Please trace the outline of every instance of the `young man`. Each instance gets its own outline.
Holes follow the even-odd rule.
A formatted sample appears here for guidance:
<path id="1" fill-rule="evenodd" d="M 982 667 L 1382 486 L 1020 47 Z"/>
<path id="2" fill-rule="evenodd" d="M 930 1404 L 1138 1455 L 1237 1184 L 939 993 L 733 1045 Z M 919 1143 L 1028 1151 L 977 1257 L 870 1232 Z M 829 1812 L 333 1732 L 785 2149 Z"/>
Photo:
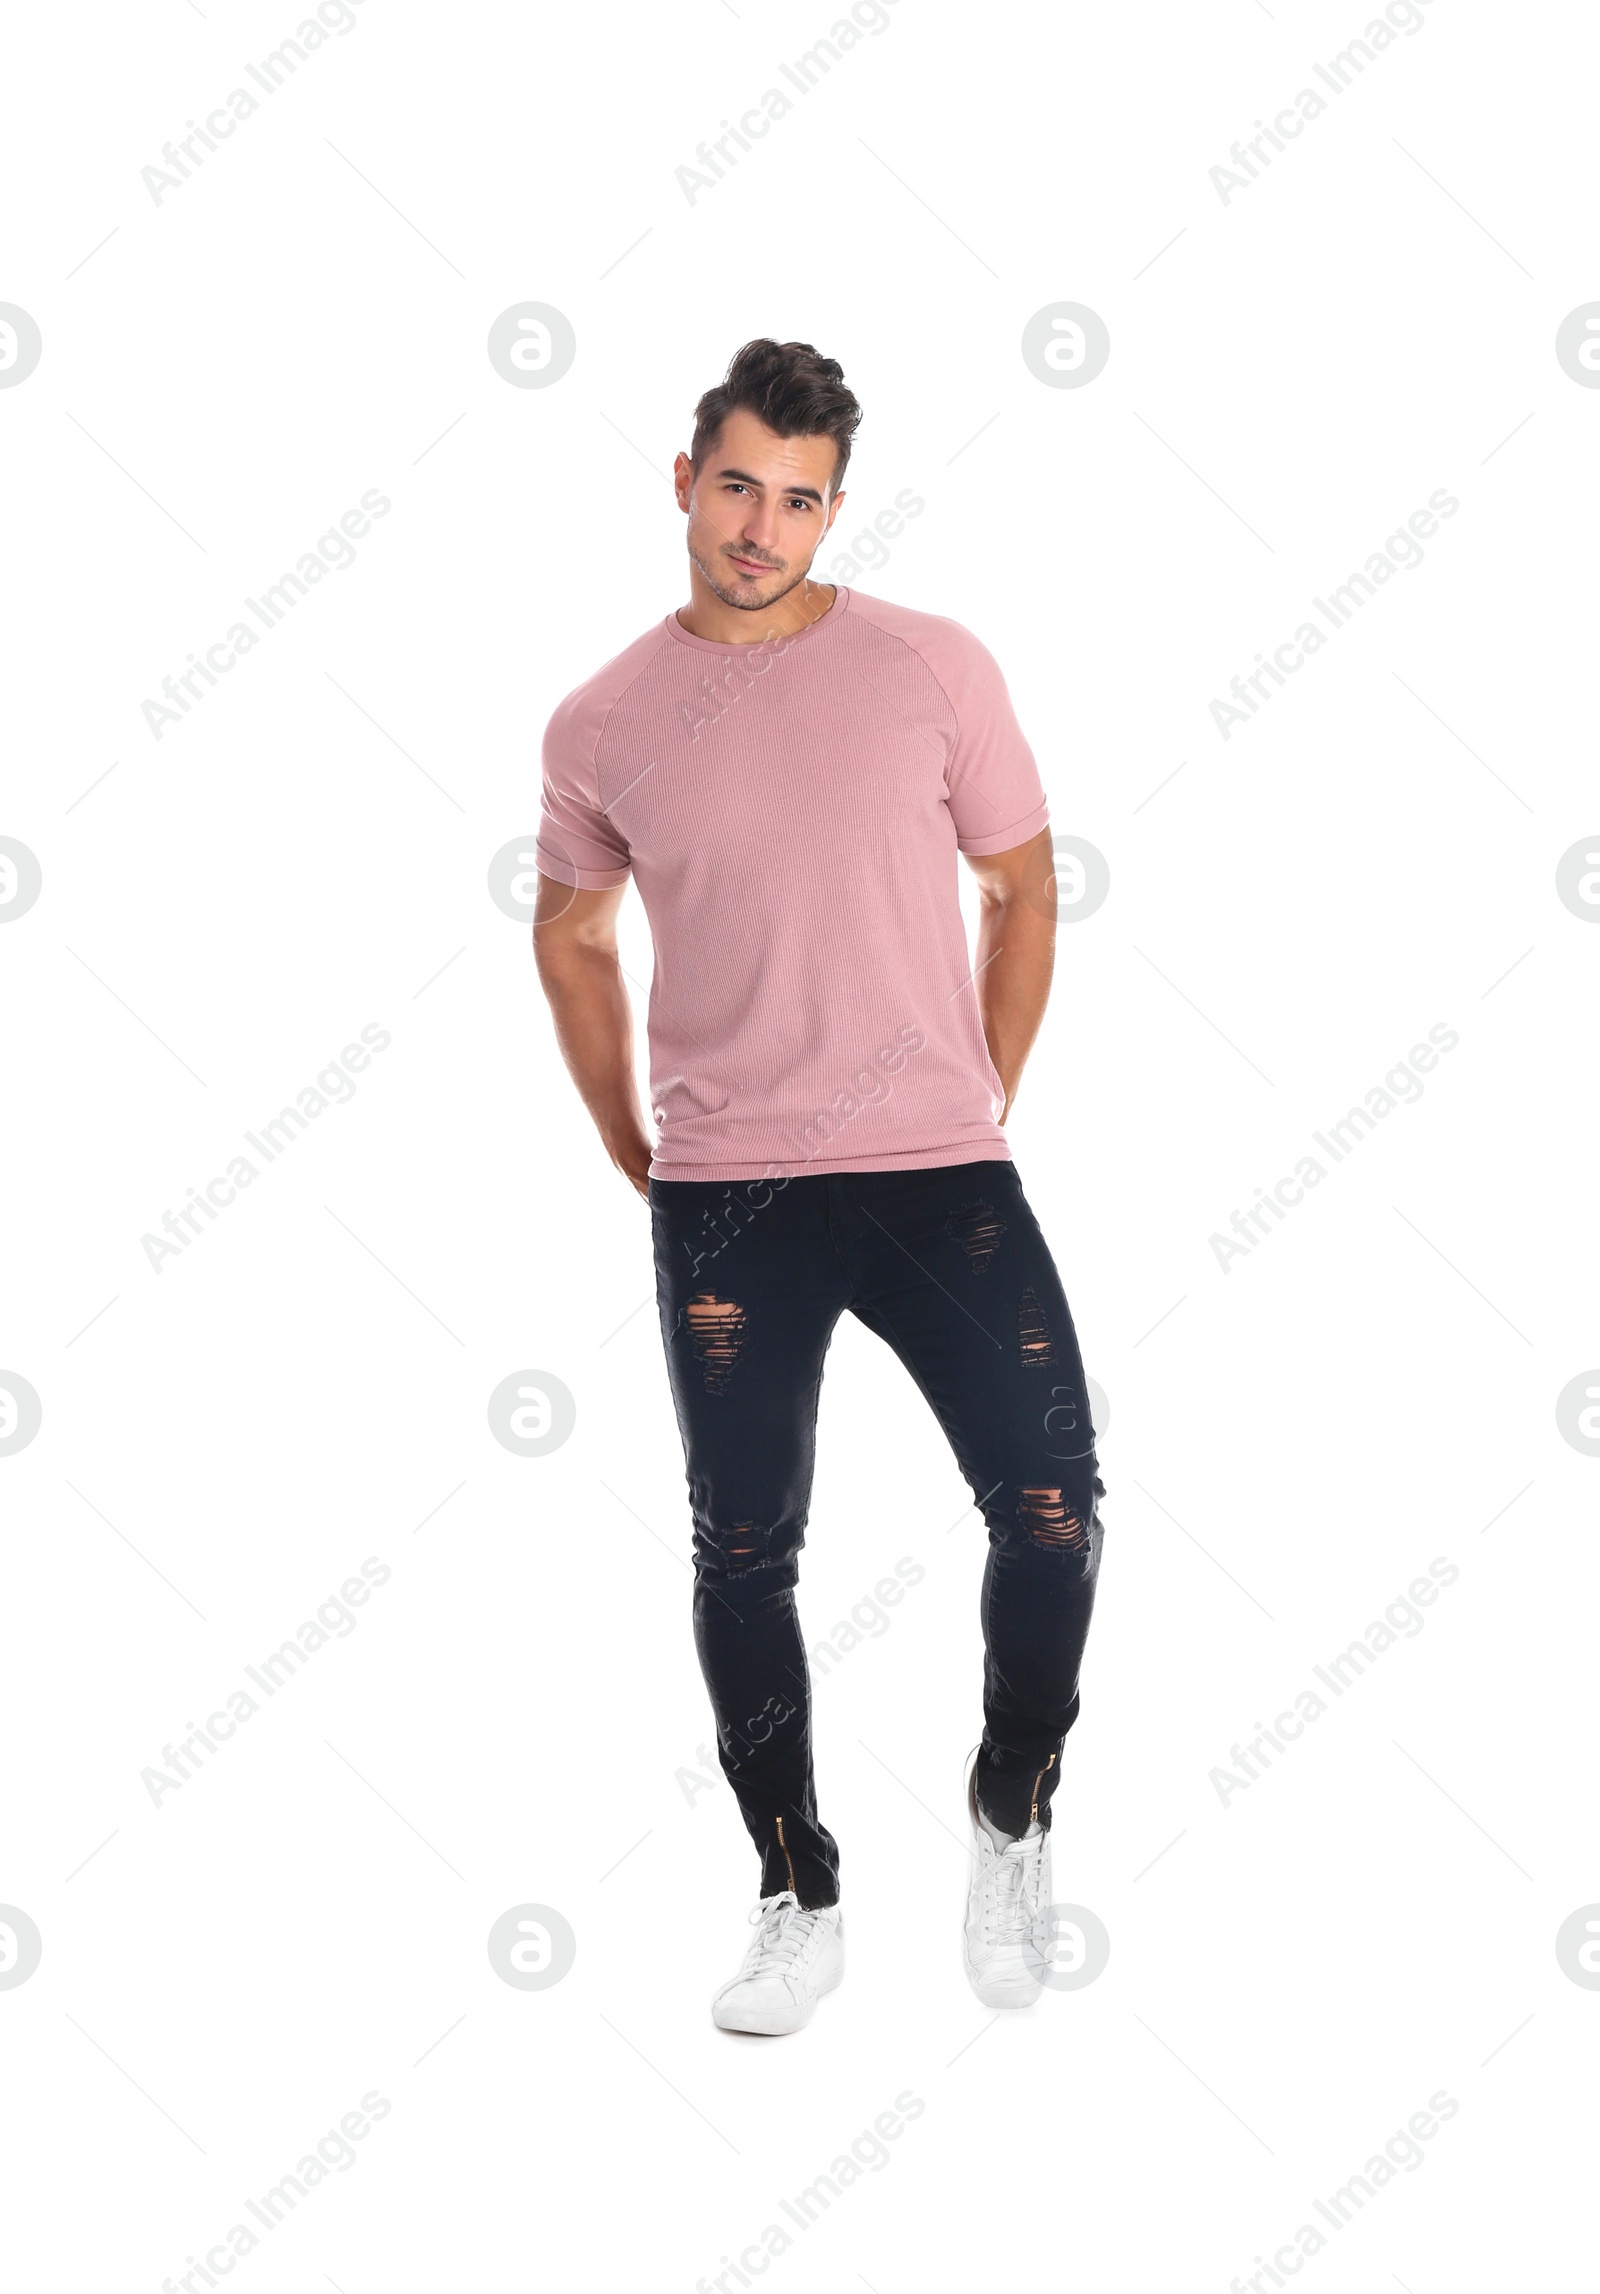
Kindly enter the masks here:
<path id="1" fill-rule="evenodd" d="M 1072 1721 L 1100 1554 L 1100 1482 L 1078 1342 L 1054 1263 L 1024 1194 L 1002 1129 L 1045 1007 L 1053 962 L 1054 878 L 1045 794 L 995 661 L 959 624 L 808 578 L 833 520 L 860 410 L 837 365 L 802 342 L 747 344 L 698 406 L 691 450 L 675 460 L 676 503 L 686 515 L 691 596 L 560 703 L 546 732 L 534 951 L 564 1057 L 613 1162 L 651 1207 L 661 1327 L 685 1453 L 694 1529 L 694 1629 L 726 1774 L 763 1865 L 755 1942 L 712 2006 L 721 2028 L 771 2034 L 799 2029 L 843 1973 L 837 1846 L 818 1816 L 812 1769 L 808 1667 L 795 1605 L 823 1363 L 834 1324 L 847 1307 L 897 1353 L 933 1407 L 989 1528 L 982 1596 L 985 1731 L 966 1783 L 973 1856 L 963 1946 L 968 1980 L 987 2005 L 1022 2007 L 1037 1998 L 1050 1950 L 1050 1803 Z M 629 1004 L 618 968 L 614 920 L 632 874 L 655 941 L 649 1024 L 653 1149 L 635 1090 Z M 979 946 L 970 955 L 958 904 L 958 850 L 981 885 Z"/>

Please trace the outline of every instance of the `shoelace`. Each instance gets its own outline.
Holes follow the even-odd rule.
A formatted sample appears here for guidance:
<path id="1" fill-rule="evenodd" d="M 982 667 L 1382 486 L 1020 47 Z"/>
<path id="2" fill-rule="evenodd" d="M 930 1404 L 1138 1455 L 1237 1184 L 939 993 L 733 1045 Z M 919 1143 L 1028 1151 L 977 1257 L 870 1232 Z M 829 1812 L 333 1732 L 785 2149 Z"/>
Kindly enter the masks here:
<path id="1" fill-rule="evenodd" d="M 985 1835 L 983 1871 L 983 1921 L 986 1942 L 1021 1946 L 1028 1941 L 1038 1920 L 1043 1838 L 1042 1833 L 1037 1839 L 1014 1841 L 1002 1852 Z"/>
<path id="2" fill-rule="evenodd" d="M 759 1932 L 747 1952 L 740 1978 L 776 1973 L 786 1975 L 792 1973 L 819 1934 L 823 1914 L 802 1908 L 793 1892 L 786 1890 L 757 1902 L 750 1915 L 751 1924 L 759 1923 Z"/>

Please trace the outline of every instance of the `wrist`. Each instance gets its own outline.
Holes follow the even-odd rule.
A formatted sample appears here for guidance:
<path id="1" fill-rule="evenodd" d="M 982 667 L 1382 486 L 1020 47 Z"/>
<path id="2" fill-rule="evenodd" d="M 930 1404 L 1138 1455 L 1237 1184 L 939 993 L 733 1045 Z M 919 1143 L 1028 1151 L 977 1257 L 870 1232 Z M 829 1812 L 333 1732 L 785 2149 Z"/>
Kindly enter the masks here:
<path id="1" fill-rule="evenodd" d="M 653 1156 L 653 1144 L 639 1125 L 625 1125 L 602 1132 L 603 1143 L 612 1162 L 620 1169 L 631 1174 L 645 1170 Z"/>

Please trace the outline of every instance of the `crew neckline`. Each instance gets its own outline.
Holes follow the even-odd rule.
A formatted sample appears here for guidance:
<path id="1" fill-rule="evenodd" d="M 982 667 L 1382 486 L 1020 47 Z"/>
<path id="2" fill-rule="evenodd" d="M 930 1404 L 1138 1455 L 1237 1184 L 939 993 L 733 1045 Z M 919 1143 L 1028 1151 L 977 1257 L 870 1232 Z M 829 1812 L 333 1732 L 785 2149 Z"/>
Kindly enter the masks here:
<path id="1" fill-rule="evenodd" d="M 827 611 L 802 628 L 783 637 L 737 644 L 703 638 L 684 629 L 674 609 L 666 615 L 664 625 L 672 637 L 687 647 L 734 656 L 749 655 L 766 650 L 787 652 L 789 647 L 839 619 L 848 608 L 852 592 L 845 584 L 835 584 L 835 599 Z"/>

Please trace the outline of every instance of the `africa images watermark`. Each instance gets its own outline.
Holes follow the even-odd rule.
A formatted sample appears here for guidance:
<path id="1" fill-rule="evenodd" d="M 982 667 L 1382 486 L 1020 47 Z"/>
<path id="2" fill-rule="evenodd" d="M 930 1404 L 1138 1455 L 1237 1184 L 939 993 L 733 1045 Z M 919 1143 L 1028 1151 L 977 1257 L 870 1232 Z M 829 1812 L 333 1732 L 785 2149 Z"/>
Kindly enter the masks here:
<path id="1" fill-rule="evenodd" d="M 386 1584 L 393 1574 L 389 1564 L 372 1555 L 338 1589 L 319 1604 L 314 1617 L 304 1621 L 294 1635 L 256 1665 L 245 1665 L 244 1672 L 263 1700 L 271 1700 L 331 1638 L 347 1639 L 357 1627 L 355 1610 L 365 1605 L 374 1590 Z M 240 1723 L 252 1719 L 262 1707 L 249 1689 L 240 1687 L 227 1694 L 225 1710 L 211 1712 L 203 1727 L 190 1720 L 185 1725 L 190 1733 L 176 1746 L 169 1743 L 162 1748 L 165 1768 L 149 1764 L 141 1770 L 141 1780 L 158 1812 L 164 1805 L 164 1795 L 175 1792 L 197 1775 L 209 1754 L 214 1755 L 235 1734 Z"/>
<path id="2" fill-rule="evenodd" d="M 792 632 L 753 643 L 719 662 L 715 676 L 708 670 L 699 679 L 692 698 L 679 701 L 678 715 L 691 742 L 698 741 L 704 731 L 717 725 L 731 707 L 746 695 L 777 661 L 781 660 L 803 632 Z"/>
<path id="3" fill-rule="evenodd" d="M 1314 2198 L 1308 2211 L 1319 2215 L 1335 2234 L 1342 2232 L 1376 2194 L 1403 2173 L 1414 2173 L 1427 2159 L 1421 2145 L 1433 2138 L 1444 2124 L 1459 2113 L 1460 2103 L 1442 2088 L 1429 2096 L 1426 2108 L 1413 2113 L 1346 2183 L 1331 2193 L 1329 2199 Z M 1230 2283 L 1230 2294 L 1270 2294 L 1271 2289 L 1285 2287 L 1306 2261 L 1320 2254 L 1331 2243 L 1328 2231 L 1309 2220 L 1296 2228 L 1292 2241 L 1277 2248 L 1271 2261 L 1257 2254 L 1255 2273 L 1246 2279 L 1241 2272 Z"/>
<path id="4" fill-rule="evenodd" d="M 738 164 L 738 153 L 746 153 L 795 107 L 796 97 L 770 86 L 735 122 L 722 120 L 723 136 L 701 142 L 695 149 L 699 166 L 679 165 L 674 176 L 691 207 L 700 193 L 713 187 Z M 877 37 L 889 29 L 892 21 L 887 11 L 899 0 L 855 0 L 855 5 L 792 64 L 780 64 L 775 68 L 803 100 L 847 53 L 868 36 Z"/>
<path id="5" fill-rule="evenodd" d="M 266 631 L 273 630 L 328 570 L 348 570 L 357 560 L 353 543 L 369 534 L 372 521 L 386 516 L 393 504 L 374 487 L 362 494 L 358 507 L 345 511 L 338 524 L 319 537 L 315 549 L 302 553 L 295 570 L 285 572 L 257 598 L 247 595 L 244 602 Z M 176 725 L 207 692 L 193 681 L 199 677 L 211 688 L 259 643 L 259 633 L 242 619 L 229 627 L 223 637 L 208 647 L 203 663 L 191 651 L 187 670 L 163 679 L 164 701 L 146 699 L 140 707 L 154 739 L 159 742 L 167 725 Z"/>
<path id="6" fill-rule="evenodd" d="M 901 1023 L 890 1040 L 878 1046 L 871 1060 L 864 1060 L 847 1082 L 834 1092 L 827 1106 L 815 1108 L 802 1124 L 788 1126 L 802 1148 L 801 1163 L 806 1165 L 823 1153 L 836 1154 L 839 1133 L 867 1108 L 881 1106 L 893 1095 L 893 1078 L 928 1044 L 925 1032 L 914 1022 Z"/>
<path id="7" fill-rule="evenodd" d="M 160 1276 L 166 1259 L 179 1257 L 205 1229 L 201 1219 L 213 1222 L 260 1174 L 260 1169 L 274 1161 L 308 1128 L 308 1123 L 332 1105 L 347 1102 L 357 1094 L 353 1076 L 369 1067 L 372 1056 L 385 1050 L 393 1040 L 388 1030 L 369 1022 L 360 1031 L 360 1042 L 349 1044 L 298 1094 L 295 1106 L 285 1106 L 257 1132 L 247 1130 L 243 1136 L 262 1159 L 261 1168 L 243 1153 L 235 1156 L 223 1172 L 207 1182 L 203 1193 L 191 1187 L 188 1202 L 177 1211 L 166 1210 L 162 1224 L 165 1236 L 147 1232 L 140 1241 L 154 1273 Z"/>
<path id="8" fill-rule="evenodd" d="M 303 63 L 332 36 L 343 37 L 356 28 L 357 20 L 346 0 L 322 0 L 316 10 L 258 64 L 246 63 L 241 69 L 265 94 L 259 97 L 243 87 L 233 88 L 202 124 L 190 118 L 187 137 L 170 139 L 161 149 L 165 167 L 147 164 L 140 176 L 157 207 L 168 192 L 181 188 L 204 163 L 204 151 L 214 152 L 260 109 L 264 99 L 271 99 Z"/>
<path id="9" fill-rule="evenodd" d="M 1331 1698 L 1339 1699 L 1399 1638 L 1416 1639 L 1427 1621 L 1421 1612 L 1434 1604 L 1442 1590 L 1459 1581 L 1459 1565 L 1441 1555 L 1399 1595 L 1387 1604 L 1381 1618 L 1370 1622 L 1361 1635 L 1325 1665 L 1313 1665 L 1312 1673 Z M 1303 1735 L 1308 1724 L 1323 1717 L 1331 1706 L 1315 1687 L 1307 1687 L 1296 1695 L 1293 1709 L 1279 1712 L 1270 1727 L 1258 1719 L 1256 1736 L 1245 1745 L 1234 1744 L 1230 1751 L 1231 1766 L 1213 1765 L 1208 1777 L 1225 1811 L 1235 1797 L 1260 1780 L 1275 1759 Z"/>
<path id="10" fill-rule="evenodd" d="M 1452 517 L 1460 506 L 1458 499 L 1441 487 L 1429 495 L 1427 506 L 1412 513 L 1405 526 L 1388 536 L 1382 549 L 1367 557 L 1364 570 L 1353 572 L 1325 598 L 1314 596 L 1312 601 L 1329 626 L 1326 632 L 1313 621 L 1304 622 L 1275 650 L 1270 662 L 1259 650 L 1255 656 L 1258 667 L 1242 678 L 1236 674 L 1229 687 L 1234 701 L 1212 699 L 1210 713 L 1223 741 L 1230 739 L 1233 726 L 1246 723 L 1273 694 L 1273 687 L 1263 681 L 1270 678 L 1280 688 L 1329 642 L 1329 635 L 1347 626 L 1359 610 L 1397 570 L 1417 570 L 1426 556 L 1420 544 L 1437 533 L 1440 521 Z"/>
<path id="11" fill-rule="evenodd" d="M 888 544 L 900 538 L 907 523 L 921 515 L 926 507 L 925 499 L 906 486 L 896 493 L 891 508 L 879 512 L 870 524 L 852 538 L 845 549 L 831 557 L 829 569 L 837 582 L 852 583 L 862 571 L 882 571 L 891 554 Z"/>
<path id="12" fill-rule="evenodd" d="M 678 715 L 691 741 L 698 741 L 707 729 L 716 726 L 727 713 L 805 633 L 805 628 L 742 647 L 720 662 L 714 675 L 709 669 L 698 679 L 693 698 L 678 703 Z M 902 535 L 908 522 L 923 513 L 926 502 L 909 487 L 900 490 L 891 509 L 880 511 L 870 524 L 852 538 L 847 549 L 833 556 L 829 567 L 838 583 L 852 583 L 863 569 L 880 571 L 891 555 L 888 544 Z"/>
<path id="13" fill-rule="evenodd" d="M 926 2103 L 911 2090 L 902 2090 L 894 2099 L 894 2107 L 878 2114 L 870 2129 L 864 2129 L 813 2183 L 796 2193 L 795 2200 L 779 2199 L 777 2207 L 803 2234 L 824 2214 L 833 2201 L 867 2172 L 880 2173 L 893 2159 L 887 2145 L 900 2137 L 908 2124 L 923 2115 Z M 795 2231 L 775 2222 L 765 2225 L 758 2234 L 760 2243 L 747 2246 L 736 2262 L 724 2254 L 722 2273 L 716 2277 L 704 2276 L 697 2282 L 697 2294 L 732 2294 L 733 2287 L 745 2288 L 796 2242 Z"/>
<path id="14" fill-rule="evenodd" d="M 927 1034 L 913 1022 L 904 1022 L 889 1041 L 879 1046 L 872 1061 L 864 1060 L 847 1084 L 834 1093 L 828 1108 L 815 1108 L 799 1127 L 789 1118 L 788 1127 L 804 1150 L 796 1165 L 770 1163 L 760 1179 L 728 1183 L 723 1189 L 724 1204 L 702 1211 L 699 1236 L 682 1238 L 682 1246 L 692 1259 L 692 1273 L 697 1277 L 703 1264 L 735 1241 L 756 1214 L 823 1152 L 833 1153 L 842 1128 L 869 1107 L 879 1107 L 892 1096 L 894 1077 L 927 1045 Z M 663 1093 L 684 1079 L 675 1075 L 663 1079 L 658 1089 Z M 660 1105 L 652 1107 L 658 1122 L 665 1119 Z"/>
<path id="15" fill-rule="evenodd" d="M 1344 1160 L 1397 1106 L 1420 1100 L 1425 1088 L 1421 1078 L 1460 1043 L 1459 1033 L 1442 1021 L 1430 1028 L 1427 1043 L 1418 1043 L 1366 1094 L 1363 1103 L 1311 1135 L 1333 1166 Z M 1329 1167 L 1308 1153 L 1268 1191 L 1257 1187 L 1255 1203 L 1242 1213 L 1235 1208 L 1230 1223 L 1234 1236 L 1213 1232 L 1208 1241 L 1223 1275 L 1230 1273 L 1233 1259 L 1246 1257 L 1306 1195 L 1329 1175 Z"/>
<path id="16" fill-rule="evenodd" d="M 1276 114 L 1271 126 L 1257 118 L 1255 138 L 1235 141 L 1229 153 L 1235 167 L 1213 165 L 1208 177 L 1226 208 L 1235 192 L 1248 188 L 1272 164 L 1271 149 L 1281 153 L 1329 108 L 1329 98 L 1308 87 L 1297 91 L 1290 104 Z M 1412 38 L 1426 26 L 1421 10 L 1432 0 L 1391 0 L 1385 10 L 1327 64 L 1312 64 L 1311 71 L 1337 97 L 1342 97 L 1380 53 L 1394 45 L 1399 34 Z"/>
<path id="17" fill-rule="evenodd" d="M 389 2115 L 393 2104 L 375 2088 L 361 2096 L 359 2107 L 342 2115 L 338 2129 L 329 2129 L 310 2152 L 299 2159 L 294 2169 L 257 2198 L 244 2200 L 241 2212 L 249 2214 L 270 2235 L 304 2198 L 332 2172 L 346 2173 L 359 2159 L 354 2145 L 365 2138 L 374 2125 Z M 201 2261 L 191 2253 L 187 2273 L 165 2277 L 161 2294 L 200 2294 L 200 2289 L 214 2287 L 263 2241 L 260 2231 L 241 2221 L 232 2225 Z"/>
<path id="18" fill-rule="evenodd" d="M 812 1644 L 805 1652 L 814 1683 L 829 1676 L 845 1656 L 863 1644 L 863 1639 L 881 1640 L 894 1621 L 888 1612 L 899 1606 L 906 1592 L 926 1579 L 926 1567 L 911 1556 L 902 1556 L 894 1565 L 893 1575 L 880 1576 L 872 1592 L 853 1603 L 847 1618 L 841 1618 L 824 1638 Z M 707 1747 L 695 1748 L 704 1776 L 683 1764 L 675 1770 L 675 1779 L 689 1808 L 696 1807 L 699 1795 L 719 1792 L 720 1772 Z M 763 1713 L 746 1722 L 743 1737 L 749 1742 L 764 1741 L 771 1729 L 792 1716 L 792 1706 L 768 1720 L 768 1711 L 777 1700 L 770 1699 Z"/>

